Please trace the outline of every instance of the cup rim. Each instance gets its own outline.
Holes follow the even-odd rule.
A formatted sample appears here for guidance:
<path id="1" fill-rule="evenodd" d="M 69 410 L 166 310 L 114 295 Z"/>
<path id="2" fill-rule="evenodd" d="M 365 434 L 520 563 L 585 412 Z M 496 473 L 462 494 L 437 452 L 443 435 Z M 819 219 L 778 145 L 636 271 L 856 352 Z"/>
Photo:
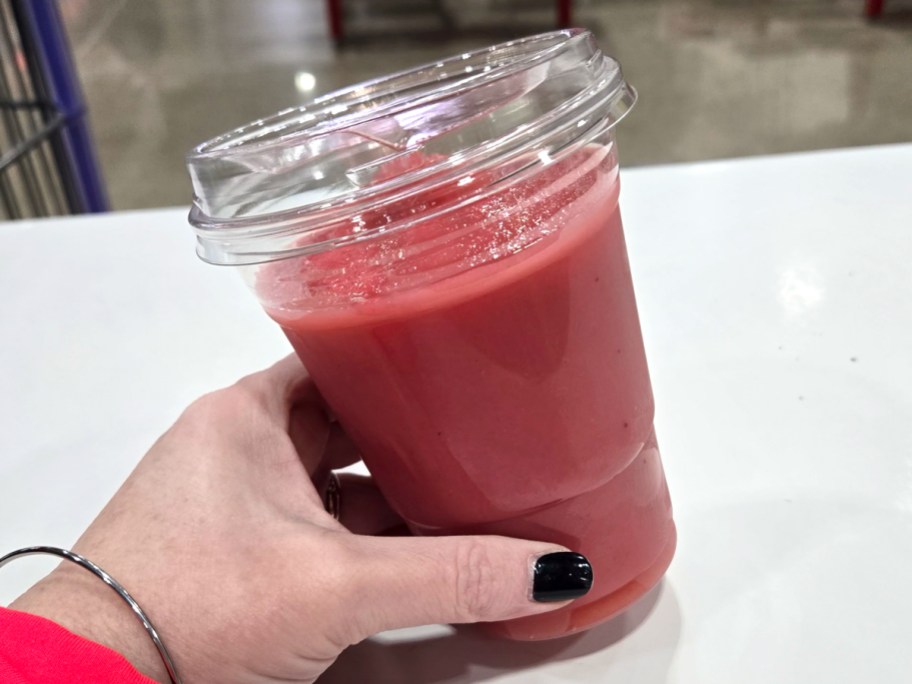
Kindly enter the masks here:
<path id="1" fill-rule="evenodd" d="M 533 167 L 549 163 L 547 150 L 557 158 L 617 124 L 635 103 L 637 94 L 624 80 L 618 63 L 600 51 L 590 31 L 583 29 L 564 29 L 494 45 L 356 84 L 235 129 L 197 145 L 188 156 L 188 167 L 194 183 L 194 198 L 188 218 L 197 236 L 197 254 L 206 262 L 225 265 L 245 265 L 286 258 L 357 240 L 370 239 L 374 233 L 403 229 L 419 220 L 420 216 L 399 225 L 332 238 L 330 227 L 357 216 L 362 212 L 404 201 L 419 187 L 443 185 L 497 163 L 528 157 L 531 150 L 542 150 L 509 177 L 521 177 Z M 491 137 L 442 159 L 379 182 L 284 207 L 239 215 L 212 211 L 206 189 L 207 165 L 230 163 L 239 171 L 220 187 L 216 181 L 214 198 L 227 191 L 235 192 L 235 180 L 249 172 L 269 181 L 271 154 L 286 155 L 298 145 L 310 145 L 324 136 L 349 132 L 360 134 L 357 128 L 371 122 L 380 123 L 421 107 L 434 107 L 479 88 L 511 77 L 537 82 L 555 77 L 552 65 L 565 52 L 574 56 L 568 64 L 585 71 L 591 79 L 573 95 L 506 134 Z M 466 70 L 465 77 L 452 70 L 461 63 L 485 64 L 485 68 Z M 341 102 L 351 104 L 352 113 L 336 110 Z M 411 84 L 412 92 L 401 92 L 400 84 Z M 493 66 L 484 59 L 496 54 Z M 488 190 L 477 189 L 475 199 Z"/>
<path id="2" fill-rule="evenodd" d="M 291 107 L 232 129 L 194 146 L 187 156 L 188 161 L 212 156 L 223 157 L 243 147 L 243 152 L 258 152 L 275 147 L 280 147 L 300 138 L 331 133 L 417 106 L 425 101 L 441 99 L 459 90 L 502 79 L 535 65 L 547 61 L 566 48 L 569 41 L 578 36 L 592 36 L 586 28 L 568 28 L 529 36 L 458 54 L 433 62 L 426 63 L 347 86 L 322 95 L 305 104 Z M 424 71 L 443 70 L 461 62 L 473 60 L 484 55 L 517 47 L 534 48 L 535 44 L 548 42 L 544 46 L 500 64 L 488 71 L 469 73 L 465 77 L 454 80 L 418 98 L 399 97 L 385 105 L 371 108 L 349 116 L 334 116 L 323 125 L 299 129 L 263 140 L 248 142 L 243 138 L 255 130 L 277 124 L 292 115 L 298 115 L 302 118 L 318 118 L 312 110 L 322 112 L 331 110 L 330 105 L 351 95 L 356 97 L 345 106 L 361 104 L 377 98 L 377 86 L 385 86 L 380 92 L 393 92 L 398 82 Z M 357 97 L 358 91 L 367 91 L 363 97 Z"/>

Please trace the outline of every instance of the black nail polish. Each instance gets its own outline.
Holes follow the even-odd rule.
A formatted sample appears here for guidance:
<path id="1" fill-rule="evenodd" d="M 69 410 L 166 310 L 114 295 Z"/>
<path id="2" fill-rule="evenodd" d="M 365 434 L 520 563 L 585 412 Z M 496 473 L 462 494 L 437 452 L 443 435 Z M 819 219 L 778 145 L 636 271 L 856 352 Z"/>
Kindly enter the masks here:
<path id="1" fill-rule="evenodd" d="M 587 558 L 581 554 L 570 552 L 556 552 L 541 556 L 535 562 L 532 599 L 539 602 L 554 602 L 578 598 L 584 595 L 590 590 L 593 579 L 593 569 Z"/>

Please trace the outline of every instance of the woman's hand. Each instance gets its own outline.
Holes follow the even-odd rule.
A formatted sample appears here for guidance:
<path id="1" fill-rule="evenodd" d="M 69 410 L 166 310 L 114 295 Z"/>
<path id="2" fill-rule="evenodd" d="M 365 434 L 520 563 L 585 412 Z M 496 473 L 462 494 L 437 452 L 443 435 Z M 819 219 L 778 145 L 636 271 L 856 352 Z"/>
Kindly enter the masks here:
<path id="1" fill-rule="evenodd" d="M 532 600 L 533 570 L 540 555 L 565 550 L 550 544 L 496 537 L 451 537 L 427 538 L 372 536 L 401 524 L 366 477 L 344 479 L 340 522 L 326 512 L 318 489 L 327 485 L 329 471 L 356 461 L 358 456 L 339 428 L 327 420 L 318 395 L 298 359 L 290 356 L 274 366 L 197 400 L 151 449 L 74 548 L 104 568 L 133 594 L 155 623 L 185 682 L 310 682 L 320 675 L 344 648 L 382 630 L 439 622 L 463 623 L 504 619 L 540 613 L 566 604 Z M 168 676 L 150 640 L 128 608 L 103 583 L 80 568 L 64 563 L 10 606 L 50 618 L 77 633 L 121 651 L 141 671 L 164 683 Z M 589 587 L 584 577 L 577 578 L 579 595 Z"/>

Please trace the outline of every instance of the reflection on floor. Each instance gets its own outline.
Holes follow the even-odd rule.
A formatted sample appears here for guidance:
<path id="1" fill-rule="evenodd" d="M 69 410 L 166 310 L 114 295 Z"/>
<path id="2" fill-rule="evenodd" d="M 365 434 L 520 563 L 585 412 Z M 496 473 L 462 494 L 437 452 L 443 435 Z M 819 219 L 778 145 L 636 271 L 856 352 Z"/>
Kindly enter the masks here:
<path id="1" fill-rule="evenodd" d="M 322 0 L 69 0 L 61 3 L 89 103 L 92 122 L 113 205 L 118 209 L 189 203 L 189 185 L 183 166 L 184 153 L 194 144 L 237 125 L 354 82 L 502 40 L 551 29 L 554 25 L 554 0 L 345 0 L 348 44 L 338 49 L 329 38 Z M 863 0 L 578 0 L 573 23 L 593 29 L 605 50 L 617 58 L 642 97 L 635 112 L 625 120 L 619 134 L 622 162 L 627 166 L 912 140 L 912 5 L 889 2 L 883 19 L 871 24 L 862 17 Z"/>

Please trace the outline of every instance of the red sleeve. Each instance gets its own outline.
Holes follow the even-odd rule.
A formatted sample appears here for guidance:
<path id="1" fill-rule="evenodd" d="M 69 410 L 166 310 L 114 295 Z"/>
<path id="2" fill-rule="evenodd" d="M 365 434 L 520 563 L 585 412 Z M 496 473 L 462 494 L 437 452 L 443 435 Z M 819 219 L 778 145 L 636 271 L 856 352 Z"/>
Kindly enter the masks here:
<path id="1" fill-rule="evenodd" d="M 76 635 L 57 624 L 42 617 L 0 607 L 0 681 L 4 684 L 71 684 L 75 682 L 91 682 L 95 684 L 154 684 L 154 680 L 145 677 L 116 651 Z"/>

